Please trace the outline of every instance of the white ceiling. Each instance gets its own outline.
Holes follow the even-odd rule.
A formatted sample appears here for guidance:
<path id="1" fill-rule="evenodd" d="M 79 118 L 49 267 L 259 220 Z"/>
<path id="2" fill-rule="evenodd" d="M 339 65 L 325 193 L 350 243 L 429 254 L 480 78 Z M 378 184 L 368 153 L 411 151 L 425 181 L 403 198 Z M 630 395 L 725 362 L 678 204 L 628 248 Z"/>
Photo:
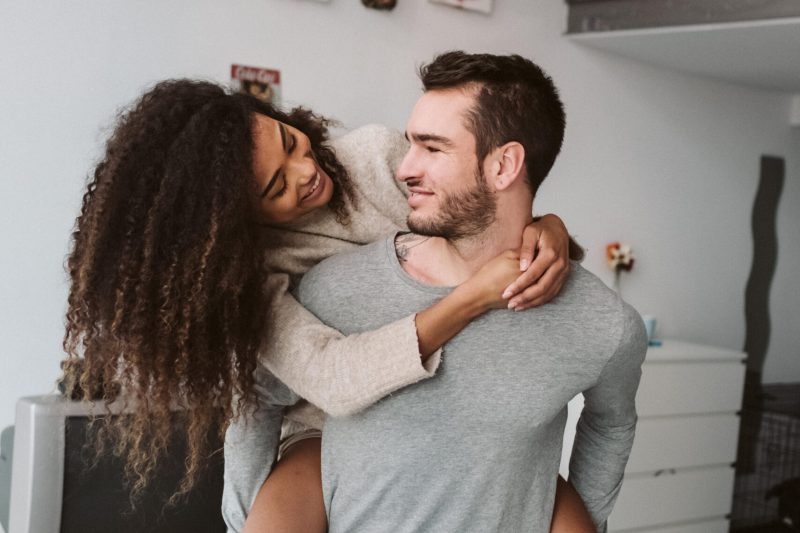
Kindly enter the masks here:
<path id="1" fill-rule="evenodd" d="M 795 94 L 800 94 L 800 17 L 742 22 L 696 25 L 574 34 L 567 35 L 574 42 L 661 66 L 759 88 Z"/>

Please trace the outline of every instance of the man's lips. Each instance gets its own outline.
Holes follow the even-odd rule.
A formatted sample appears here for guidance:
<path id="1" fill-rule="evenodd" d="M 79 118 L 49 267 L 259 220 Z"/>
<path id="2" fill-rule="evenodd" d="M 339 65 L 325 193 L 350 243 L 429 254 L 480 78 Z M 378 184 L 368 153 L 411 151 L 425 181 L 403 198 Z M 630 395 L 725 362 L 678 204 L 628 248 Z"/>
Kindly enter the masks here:
<path id="1" fill-rule="evenodd" d="M 409 187 L 408 188 L 409 192 L 413 194 L 424 194 L 431 195 L 434 193 L 433 192 L 429 190 L 422 187 L 416 186 L 411 186 Z"/>
<path id="2" fill-rule="evenodd" d="M 426 200 L 434 195 L 431 191 L 420 187 L 409 187 L 410 196 L 408 198 L 408 203 L 411 208 L 415 208 L 421 206 Z"/>

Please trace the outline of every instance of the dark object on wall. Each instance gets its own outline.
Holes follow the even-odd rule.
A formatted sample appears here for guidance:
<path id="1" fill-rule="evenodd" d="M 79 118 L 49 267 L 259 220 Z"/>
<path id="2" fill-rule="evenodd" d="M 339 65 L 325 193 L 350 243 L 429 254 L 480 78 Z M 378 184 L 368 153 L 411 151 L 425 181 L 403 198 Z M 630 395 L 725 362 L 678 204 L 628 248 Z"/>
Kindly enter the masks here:
<path id="1" fill-rule="evenodd" d="M 748 355 L 743 404 L 743 415 L 742 425 L 748 424 L 758 427 L 758 421 L 748 422 L 745 417 L 759 417 L 761 412 L 762 394 L 761 387 L 762 375 L 771 332 L 771 324 L 769 302 L 769 295 L 777 263 L 778 247 L 776 224 L 778 206 L 785 179 L 785 166 L 783 158 L 763 155 L 761 159 L 760 179 L 753 206 L 751 217 L 751 222 L 753 241 L 753 256 L 751 268 L 745 292 L 745 322 L 746 332 L 744 350 Z M 754 464 L 754 442 L 746 440 L 744 433 L 740 433 L 737 456 L 737 473 L 753 472 Z"/>
<path id="2" fill-rule="evenodd" d="M 760 375 L 762 374 L 771 331 L 769 308 L 769 294 L 777 263 L 778 245 L 776 227 L 777 210 L 785 179 L 785 167 L 783 158 L 767 156 L 761 156 L 761 176 L 753 207 L 751 220 L 753 241 L 753 260 L 745 294 L 745 310 L 746 332 L 744 351 L 748 354 L 747 371 Z"/>
<path id="3" fill-rule="evenodd" d="M 362 4 L 367 7 L 380 10 L 392 10 L 396 5 L 396 0 L 362 0 Z"/>
<path id="4" fill-rule="evenodd" d="M 740 432 L 743 439 L 750 443 L 753 452 L 752 469 L 746 472 L 737 469 L 731 518 L 731 533 L 770 533 L 799 531 L 800 497 L 797 493 L 800 489 L 800 383 L 794 384 L 767 384 L 762 387 L 762 401 L 757 414 L 750 407 L 743 412 Z M 785 518 L 792 520 L 791 526 Z"/>

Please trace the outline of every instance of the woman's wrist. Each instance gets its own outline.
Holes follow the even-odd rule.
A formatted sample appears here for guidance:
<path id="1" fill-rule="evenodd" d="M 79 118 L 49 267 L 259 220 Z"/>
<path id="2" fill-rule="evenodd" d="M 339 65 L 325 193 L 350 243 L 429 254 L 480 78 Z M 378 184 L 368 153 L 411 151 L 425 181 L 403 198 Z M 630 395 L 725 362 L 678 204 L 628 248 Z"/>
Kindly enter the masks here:
<path id="1" fill-rule="evenodd" d="M 465 313 L 469 319 L 473 319 L 481 315 L 492 308 L 493 300 L 489 295 L 485 287 L 473 284 L 469 280 L 454 288 L 451 294 L 458 309 Z"/>

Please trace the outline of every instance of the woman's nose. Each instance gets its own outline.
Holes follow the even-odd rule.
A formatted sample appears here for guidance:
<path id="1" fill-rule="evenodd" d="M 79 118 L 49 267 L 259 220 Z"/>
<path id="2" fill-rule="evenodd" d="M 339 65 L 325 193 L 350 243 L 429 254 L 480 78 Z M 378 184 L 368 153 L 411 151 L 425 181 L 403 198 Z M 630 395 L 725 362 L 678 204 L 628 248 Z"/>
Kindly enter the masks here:
<path id="1" fill-rule="evenodd" d="M 297 175 L 301 177 L 303 184 L 315 177 L 317 172 L 316 164 L 311 154 L 310 153 L 297 158 L 292 163 L 292 170 L 297 173 Z"/>

